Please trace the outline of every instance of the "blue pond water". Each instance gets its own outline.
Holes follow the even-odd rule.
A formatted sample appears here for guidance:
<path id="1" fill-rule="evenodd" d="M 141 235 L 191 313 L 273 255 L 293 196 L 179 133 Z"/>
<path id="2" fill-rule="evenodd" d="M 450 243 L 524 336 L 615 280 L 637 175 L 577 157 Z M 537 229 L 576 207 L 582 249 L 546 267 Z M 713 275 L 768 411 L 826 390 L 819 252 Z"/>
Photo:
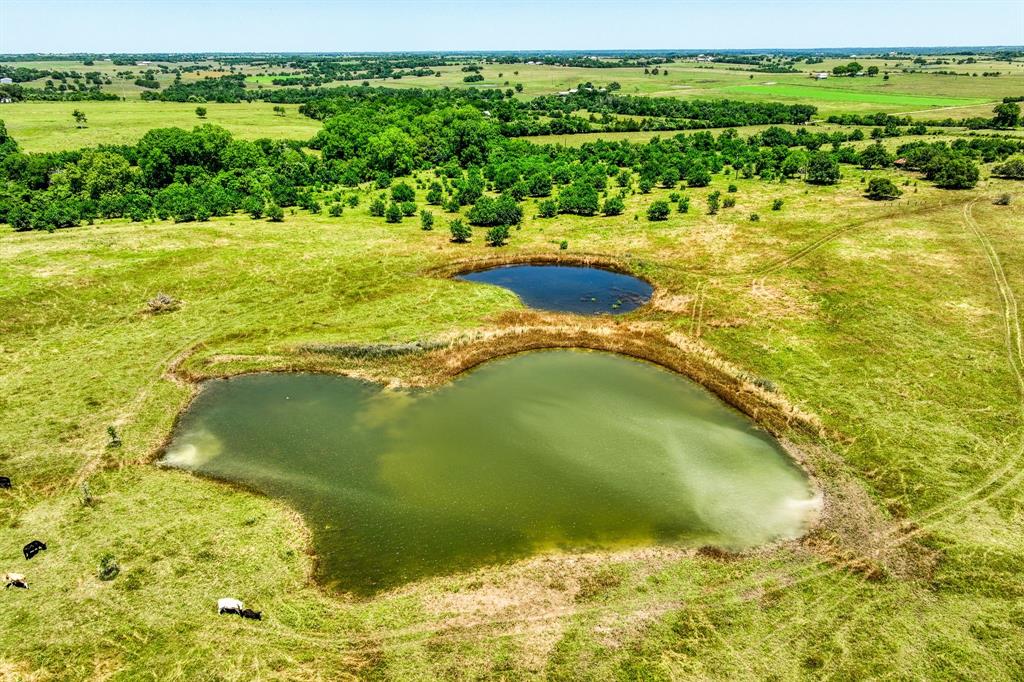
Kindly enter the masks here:
<path id="1" fill-rule="evenodd" d="M 631 276 L 591 267 L 547 265 L 510 265 L 458 275 L 458 279 L 501 286 L 516 293 L 526 306 L 538 309 L 589 315 L 598 314 L 621 314 L 638 308 L 649 300 L 654 288 L 646 282 Z"/>

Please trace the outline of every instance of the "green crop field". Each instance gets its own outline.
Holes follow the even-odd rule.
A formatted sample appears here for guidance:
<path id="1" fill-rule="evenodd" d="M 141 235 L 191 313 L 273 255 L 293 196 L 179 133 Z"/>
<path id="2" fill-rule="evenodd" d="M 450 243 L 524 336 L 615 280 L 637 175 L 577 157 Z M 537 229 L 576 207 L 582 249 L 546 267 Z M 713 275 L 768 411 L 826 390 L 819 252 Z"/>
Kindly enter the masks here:
<path id="1" fill-rule="evenodd" d="M 871 91 L 845 90 L 821 85 L 806 85 L 767 83 L 727 87 L 723 90 L 730 95 L 753 96 L 779 100 L 793 99 L 802 101 L 817 100 L 832 102 L 852 102 L 905 107 L 910 108 L 969 106 L 986 103 L 984 99 L 972 99 L 953 97 L 941 97 Z"/>

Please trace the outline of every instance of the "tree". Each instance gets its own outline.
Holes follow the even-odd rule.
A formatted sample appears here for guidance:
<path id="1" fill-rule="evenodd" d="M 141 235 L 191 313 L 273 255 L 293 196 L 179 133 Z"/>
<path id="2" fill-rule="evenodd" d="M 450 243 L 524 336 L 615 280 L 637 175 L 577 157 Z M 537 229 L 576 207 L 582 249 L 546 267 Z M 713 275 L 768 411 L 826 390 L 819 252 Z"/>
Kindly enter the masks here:
<path id="1" fill-rule="evenodd" d="M 279 105 L 275 105 L 273 108 L 275 115 L 280 116 L 285 116 L 286 110 L 283 106 Z"/>
<path id="2" fill-rule="evenodd" d="M 975 186 L 979 178 L 979 171 L 976 165 L 967 158 L 959 157 L 950 157 L 944 161 L 933 175 L 933 179 L 937 186 L 948 189 L 969 189 Z"/>
<path id="3" fill-rule="evenodd" d="M 686 175 L 687 185 L 690 187 L 705 187 L 709 185 L 711 181 L 711 174 L 705 166 L 701 163 L 694 163 L 689 169 Z"/>
<path id="4" fill-rule="evenodd" d="M 86 127 L 87 117 L 85 113 L 78 109 L 76 109 L 71 113 L 74 119 L 78 128 L 82 128 Z"/>
<path id="5" fill-rule="evenodd" d="M 838 183 L 841 176 L 838 162 L 828 153 L 819 151 L 811 154 L 808 161 L 808 167 L 806 181 L 811 184 L 824 185 L 833 185 Z"/>
<path id="6" fill-rule="evenodd" d="M 993 119 L 993 126 L 1004 128 L 1011 128 L 1015 127 L 1019 124 L 1021 117 L 1021 110 L 1020 105 L 1015 102 L 1005 102 L 996 106 L 993 110 L 995 116 Z"/>
<path id="7" fill-rule="evenodd" d="M 434 220 L 434 215 L 429 211 L 423 208 L 420 213 L 421 228 L 426 231 L 430 231 L 433 230 Z"/>
<path id="8" fill-rule="evenodd" d="M 892 165 L 893 161 L 892 155 L 883 146 L 878 141 L 862 150 L 858 157 L 861 167 L 865 169 L 880 168 L 886 168 Z"/>
<path id="9" fill-rule="evenodd" d="M 647 208 L 647 217 L 649 221 L 666 221 L 670 213 L 670 209 L 667 201 L 663 200 L 656 200 Z"/>
<path id="10" fill-rule="evenodd" d="M 472 231 L 471 227 L 467 225 L 460 219 L 453 219 L 449 224 L 449 229 L 451 236 L 453 242 L 460 243 L 465 243 L 469 241 L 471 237 Z"/>
<path id="11" fill-rule="evenodd" d="M 869 77 L 875 77 L 879 72 L 879 67 L 875 66 L 876 65 L 872 65 L 867 68 L 866 72 Z"/>
<path id="12" fill-rule="evenodd" d="M 558 196 L 558 202 L 559 212 L 588 216 L 596 214 L 600 207 L 599 195 L 592 182 L 588 182 L 584 179 L 577 179 L 561 190 Z"/>
<path id="13" fill-rule="evenodd" d="M 206 107 L 198 106 L 195 110 L 197 117 L 204 120 L 207 114 L 207 110 Z"/>
<path id="14" fill-rule="evenodd" d="M 897 198 L 902 195 L 902 191 L 888 178 L 883 178 L 877 177 L 870 180 L 867 187 L 866 196 L 873 200 L 892 200 Z"/>
<path id="15" fill-rule="evenodd" d="M 503 224 L 491 227 L 487 232 L 485 238 L 486 243 L 490 246 L 497 247 L 504 245 L 509 239 L 510 233 L 508 225 Z"/>

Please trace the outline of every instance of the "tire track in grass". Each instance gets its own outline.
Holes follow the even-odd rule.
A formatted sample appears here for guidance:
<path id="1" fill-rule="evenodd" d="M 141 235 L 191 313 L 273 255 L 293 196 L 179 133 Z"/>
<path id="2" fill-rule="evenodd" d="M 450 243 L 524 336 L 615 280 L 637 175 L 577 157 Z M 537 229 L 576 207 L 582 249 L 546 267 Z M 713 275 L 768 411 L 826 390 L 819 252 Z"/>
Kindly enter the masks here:
<path id="1" fill-rule="evenodd" d="M 1018 301 L 1010 285 L 998 253 L 973 216 L 973 208 L 979 199 L 974 199 L 964 204 L 961 210 L 964 225 L 973 233 L 980 243 L 993 274 L 1002 312 L 1004 338 L 1008 363 L 1015 380 L 1020 401 L 1018 408 L 1022 419 L 1024 419 L 1024 335 L 1021 328 Z M 968 501 L 981 502 L 999 494 L 1019 481 L 1024 474 L 1024 470 L 1020 466 L 1024 453 L 1024 440 L 1014 454 L 985 481 L 965 493 L 930 510 L 914 520 L 920 522 L 951 515 L 948 511 L 950 507 L 959 506 Z"/>

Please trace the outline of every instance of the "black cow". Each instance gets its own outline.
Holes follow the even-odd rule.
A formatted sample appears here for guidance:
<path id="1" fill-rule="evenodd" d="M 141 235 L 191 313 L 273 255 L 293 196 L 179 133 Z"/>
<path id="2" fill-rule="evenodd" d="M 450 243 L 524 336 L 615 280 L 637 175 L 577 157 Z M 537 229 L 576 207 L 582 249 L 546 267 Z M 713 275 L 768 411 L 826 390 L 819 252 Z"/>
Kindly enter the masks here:
<path id="1" fill-rule="evenodd" d="M 47 549 L 47 545 L 39 540 L 34 540 L 23 547 L 23 553 L 26 560 L 32 559 L 39 552 Z"/>
<path id="2" fill-rule="evenodd" d="M 10 477 L 0 476 L 0 489 L 10 489 L 12 486 Z"/>
<path id="3" fill-rule="evenodd" d="M 262 620 L 261 612 L 248 609 L 243 609 L 240 613 L 241 617 L 249 619 L 258 620 Z"/>

